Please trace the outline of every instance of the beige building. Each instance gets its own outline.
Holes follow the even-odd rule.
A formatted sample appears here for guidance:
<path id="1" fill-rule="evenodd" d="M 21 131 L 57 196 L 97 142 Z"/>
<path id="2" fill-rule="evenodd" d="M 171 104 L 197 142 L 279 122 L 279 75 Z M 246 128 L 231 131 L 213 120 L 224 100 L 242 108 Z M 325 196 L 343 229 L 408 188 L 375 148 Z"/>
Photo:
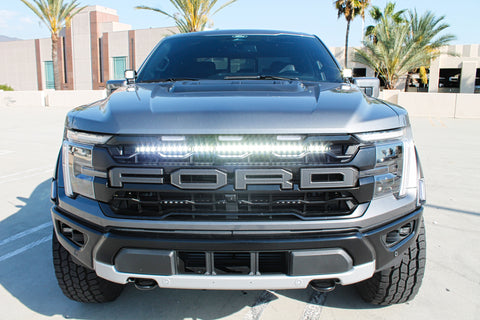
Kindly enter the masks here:
<path id="1" fill-rule="evenodd" d="M 473 44 L 469 45 L 454 45 L 443 47 L 441 56 L 432 62 L 429 71 L 429 83 L 428 88 L 422 89 L 417 76 L 413 75 L 408 91 L 448 92 L 455 93 L 480 93 L 480 44 Z M 353 69 L 354 76 L 361 76 L 374 77 L 376 73 L 372 69 L 362 64 L 353 62 L 354 50 L 359 48 L 349 48 L 349 63 L 348 67 Z M 343 65 L 344 59 L 344 47 L 332 47 L 329 48 L 339 62 Z M 406 77 L 400 79 L 397 85 L 399 90 L 405 90 Z"/>
<path id="2" fill-rule="evenodd" d="M 162 38 L 175 32 L 177 28 L 155 28 L 140 30 L 132 30 L 130 25 L 120 23 L 116 10 L 99 6 L 89 6 L 74 17 L 70 27 L 62 30 L 58 55 L 61 65 L 62 88 L 66 90 L 92 90 L 104 89 L 106 80 L 123 78 L 124 70 L 131 68 L 138 69 L 147 55 Z M 0 42 L 0 76 L 0 84 L 8 84 L 16 90 L 42 90 L 54 88 L 53 65 L 51 55 L 51 38 Z"/>
<path id="3" fill-rule="evenodd" d="M 103 90 L 107 80 L 123 78 L 124 69 L 138 69 L 153 47 L 164 37 L 175 33 L 175 27 L 132 30 L 130 25 L 120 23 L 116 10 L 99 6 L 89 6 L 73 18 L 71 26 L 62 31 L 58 54 L 61 64 L 62 88 L 66 90 Z M 53 65 L 51 57 L 51 39 L 41 39 L 0 42 L 0 84 L 8 84 L 16 90 L 45 90 L 54 88 Z M 442 52 L 451 54 L 444 54 L 434 61 L 430 67 L 428 92 L 454 92 L 469 93 L 480 92 L 480 44 L 458 45 L 445 47 Z M 353 69 L 355 76 L 372 77 L 376 75 L 373 70 L 361 64 L 349 62 L 349 67 Z M 343 63 L 344 47 L 332 47 L 330 49 L 340 63 Z M 413 75 L 408 91 L 426 91 Z M 349 61 L 353 60 L 354 48 L 349 48 Z M 401 90 L 407 81 L 399 81 Z"/>

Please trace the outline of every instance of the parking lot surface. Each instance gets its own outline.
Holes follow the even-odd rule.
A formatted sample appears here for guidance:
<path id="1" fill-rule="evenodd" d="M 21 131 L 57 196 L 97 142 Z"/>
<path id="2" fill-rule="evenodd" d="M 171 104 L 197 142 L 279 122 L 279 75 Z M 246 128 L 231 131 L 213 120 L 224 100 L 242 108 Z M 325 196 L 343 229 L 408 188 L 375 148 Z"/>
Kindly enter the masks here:
<path id="1" fill-rule="evenodd" d="M 242 319 L 246 320 L 269 319 L 417 319 L 480 319 L 480 211 L 478 203 L 480 199 L 480 138 L 480 120 L 412 118 L 414 133 L 426 176 L 428 202 L 425 208 L 425 218 L 427 237 L 427 265 L 423 285 L 415 300 L 401 305 L 378 307 L 364 303 L 357 295 L 354 287 L 341 287 L 328 294 L 320 294 L 311 290 L 269 291 L 213 291 L 156 289 L 152 291 L 139 291 L 129 285 L 118 300 L 112 303 L 97 305 L 83 304 L 71 301 L 64 297 L 57 285 L 51 261 L 51 226 L 49 208 L 50 179 L 62 139 L 64 117 L 68 109 L 31 107 L 0 107 L 0 115 L 0 236 L 0 319 L 42 319 L 46 318 L 93 319 Z"/>

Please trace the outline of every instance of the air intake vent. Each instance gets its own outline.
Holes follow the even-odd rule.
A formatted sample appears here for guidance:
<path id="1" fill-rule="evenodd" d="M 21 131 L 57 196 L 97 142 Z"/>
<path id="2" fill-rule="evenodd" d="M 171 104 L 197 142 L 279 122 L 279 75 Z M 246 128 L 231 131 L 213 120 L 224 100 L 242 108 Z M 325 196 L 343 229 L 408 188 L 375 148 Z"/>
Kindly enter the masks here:
<path id="1" fill-rule="evenodd" d="M 116 215 L 143 218 L 156 218 L 168 220 L 197 220 L 201 221 L 228 220 L 280 220 L 303 219 L 349 215 L 356 209 L 358 203 L 351 193 L 342 191 L 328 192 L 297 192 L 293 191 L 261 192 L 238 192 L 234 194 L 217 192 L 171 192 L 167 193 L 155 192 L 143 192 L 117 191 L 109 206 Z"/>

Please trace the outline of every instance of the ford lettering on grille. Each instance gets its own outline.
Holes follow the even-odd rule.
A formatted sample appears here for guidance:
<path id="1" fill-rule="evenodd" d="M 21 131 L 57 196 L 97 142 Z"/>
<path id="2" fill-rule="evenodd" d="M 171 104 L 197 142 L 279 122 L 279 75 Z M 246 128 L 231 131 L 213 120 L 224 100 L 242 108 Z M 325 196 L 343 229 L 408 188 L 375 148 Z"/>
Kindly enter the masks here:
<path id="1" fill-rule="evenodd" d="M 299 182 L 300 188 L 309 189 L 351 187 L 355 186 L 358 178 L 358 171 L 354 168 L 317 168 L 301 169 Z M 189 190 L 214 190 L 222 188 L 228 184 L 228 173 L 217 169 L 180 169 L 170 173 L 170 184 L 180 189 Z M 284 190 L 289 190 L 293 189 L 293 173 L 285 169 L 237 169 L 234 173 L 234 186 L 236 190 L 247 190 L 249 185 L 277 185 Z M 111 187 L 123 187 L 124 183 L 166 184 L 163 169 L 153 168 L 114 168 L 109 171 L 109 179 Z"/>

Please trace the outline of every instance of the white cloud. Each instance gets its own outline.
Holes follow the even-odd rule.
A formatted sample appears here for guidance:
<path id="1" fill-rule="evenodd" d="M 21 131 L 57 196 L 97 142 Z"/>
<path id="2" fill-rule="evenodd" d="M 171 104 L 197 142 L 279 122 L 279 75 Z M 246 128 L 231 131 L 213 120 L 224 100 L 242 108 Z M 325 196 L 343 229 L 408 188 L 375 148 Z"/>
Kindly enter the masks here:
<path id="1" fill-rule="evenodd" d="M 11 25 L 12 21 L 14 21 L 14 19 L 18 14 L 18 13 L 14 11 L 4 10 L 0 10 L 0 28 L 4 29 L 8 29 Z"/>
<path id="2" fill-rule="evenodd" d="M 35 33 L 30 32 L 33 30 L 37 30 L 42 29 L 41 21 L 35 16 L 24 15 L 20 12 L 2 9 L 0 12 L 0 34 L 3 35 L 20 38 L 39 38 L 43 36 L 43 34 Z"/>
<path id="3" fill-rule="evenodd" d="M 25 24 L 35 24 L 35 22 L 32 18 L 28 17 L 22 17 L 20 18 L 20 22 L 21 22 Z"/>

